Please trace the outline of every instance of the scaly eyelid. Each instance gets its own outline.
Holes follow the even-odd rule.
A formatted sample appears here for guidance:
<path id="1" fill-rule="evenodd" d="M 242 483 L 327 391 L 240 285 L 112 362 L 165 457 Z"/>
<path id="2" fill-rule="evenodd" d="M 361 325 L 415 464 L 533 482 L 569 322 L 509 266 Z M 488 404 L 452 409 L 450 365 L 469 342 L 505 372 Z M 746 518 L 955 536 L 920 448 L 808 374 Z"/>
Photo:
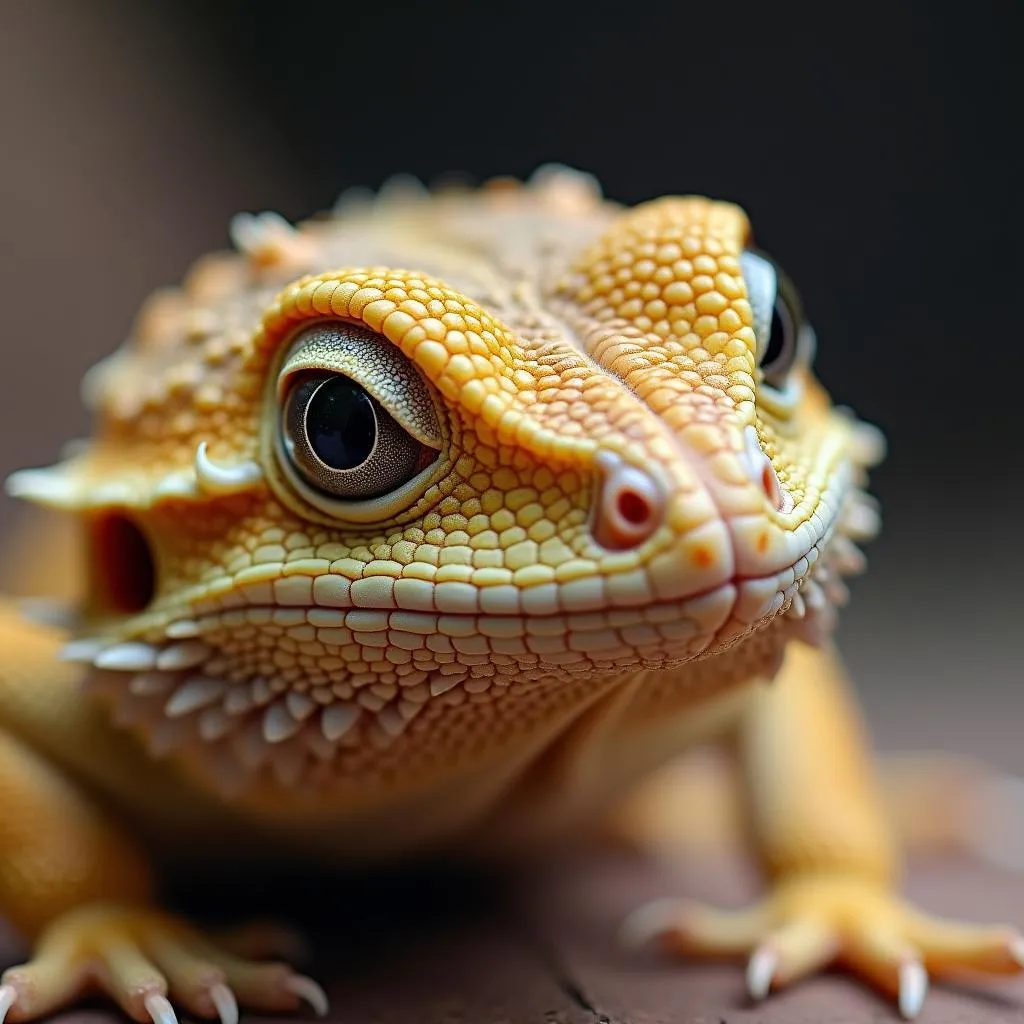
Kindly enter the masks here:
<path id="1" fill-rule="evenodd" d="M 276 391 L 279 405 L 284 402 L 290 385 L 297 373 L 315 370 L 342 374 L 360 385 L 410 434 L 423 444 L 438 451 L 443 446 L 443 434 L 436 402 L 432 390 L 414 364 L 388 340 L 364 326 L 337 319 L 317 321 L 306 325 L 294 339 L 278 373 Z"/>

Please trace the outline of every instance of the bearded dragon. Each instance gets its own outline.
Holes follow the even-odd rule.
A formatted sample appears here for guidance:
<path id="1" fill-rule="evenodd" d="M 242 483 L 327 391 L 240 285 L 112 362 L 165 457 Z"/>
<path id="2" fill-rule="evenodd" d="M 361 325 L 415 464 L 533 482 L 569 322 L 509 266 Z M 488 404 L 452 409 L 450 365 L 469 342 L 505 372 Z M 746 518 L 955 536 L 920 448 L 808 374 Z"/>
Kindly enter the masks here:
<path id="1" fill-rule="evenodd" d="M 83 568 L 73 627 L 34 625 L 9 601 L 0 612 L 0 909 L 34 943 L 31 958 L 0 979 L 0 1021 L 31 1021 L 98 988 L 137 1021 L 174 1024 L 175 1008 L 234 1024 L 240 1010 L 293 1011 L 303 998 L 325 1013 L 324 991 L 285 964 L 244 959 L 157 905 L 155 865 L 192 859 L 359 865 L 449 849 L 464 857 L 514 856 L 595 828 L 648 776 L 696 743 L 722 738 L 735 758 L 768 891 L 753 908 L 731 912 L 669 901 L 638 910 L 627 931 L 661 938 L 681 955 L 746 957 L 749 990 L 756 999 L 838 960 L 893 997 L 908 1018 L 921 1010 L 929 977 L 962 969 L 1013 975 L 1024 959 L 1017 929 L 935 920 L 899 897 L 899 848 L 885 817 L 868 742 L 831 636 L 847 576 L 879 524 L 866 474 L 882 455 L 880 433 L 832 402 L 811 368 L 816 336 L 783 269 L 755 245 L 747 213 L 731 202 L 671 195 L 628 208 L 605 198 L 589 175 L 546 167 L 525 183 L 502 179 L 476 189 L 389 189 L 295 226 L 274 215 L 238 215 L 231 227 L 236 249 L 200 258 L 181 284 L 147 300 L 126 342 L 87 375 L 82 393 L 95 415 L 95 433 L 53 467 L 15 473 L 9 492 L 62 513 L 75 527 Z M 69 566 L 39 550 L 32 563 L 53 586 L 71 587 Z"/>

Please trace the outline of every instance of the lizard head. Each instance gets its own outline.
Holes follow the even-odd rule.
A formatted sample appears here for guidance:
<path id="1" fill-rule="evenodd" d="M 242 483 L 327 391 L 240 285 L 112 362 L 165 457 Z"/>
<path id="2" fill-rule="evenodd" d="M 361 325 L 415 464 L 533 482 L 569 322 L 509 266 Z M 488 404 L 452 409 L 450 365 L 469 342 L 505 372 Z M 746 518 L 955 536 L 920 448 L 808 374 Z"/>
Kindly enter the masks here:
<path id="1" fill-rule="evenodd" d="M 734 204 L 674 196 L 626 209 L 604 200 L 581 178 L 560 171 L 531 182 L 453 194 L 385 196 L 293 228 L 274 216 L 242 217 L 233 227 L 239 253 L 215 254 L 198 262 L 181 286 L 147 301 L 127 343 L 87 377 L 85 392 L 98 417 L 94 438 L 56 467 L 12 477 L 12 492 L 72 511 L 84 525 L 90 579 L 78 637 L 67 653 L 92 665 L 92 681 L 154 745 L 215 767 L 221 783 L 242 786 L 268 772 L 281 783 L 378 779 L 418 758 L 424 770 L 466 763 L 470 746 L 496 750 L 566 717 L 602 687 L 642 673 L 664 681 L 716 658 L 742 675 L 772 675 L 787 637 L 825 633 L 842 592 L 838 577 L 857 566 L 854 538 L 874 532 L 873 514 L 861 487 L 879 446 L 873 431 L 833 406 L 812 371 L 814 336 L 793 286 L 771 258 L 754 248 L 746 214 Z"/>

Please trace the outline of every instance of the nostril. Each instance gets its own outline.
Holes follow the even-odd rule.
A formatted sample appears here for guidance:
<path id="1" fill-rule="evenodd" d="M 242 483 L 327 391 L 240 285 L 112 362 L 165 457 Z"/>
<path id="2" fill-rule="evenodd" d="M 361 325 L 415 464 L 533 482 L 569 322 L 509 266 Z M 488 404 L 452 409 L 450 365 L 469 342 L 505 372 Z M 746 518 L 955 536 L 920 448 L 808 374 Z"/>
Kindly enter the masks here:
<path id="1" fill-rule="evenodd" d="M 780 481 L 774 468 L 770 463 L 766 462 L 762 471 L 762 486 L 768 498 L 774 507 L 781 510 L 782 506 L 782 491 Z"/>
<path id="2" fill-rule="evenodd" d="M 645 540 L 657 529 L 663 515 L 665 502 L 662 490 L 648 474 L 637 468 L 623 464 L 617 455 L 605 452 L 599 456 L 598 462 L 601 473 L 601 482 L 596 499 L 593 529 L 594 539 L 607 550 L 622 550 L 637 546 Z"/>
<path id="3" fill-rule="evenodd" d="M 617 499 L 619 515 L 628 523 L 635 526 L 642 526 L 653 516 L 653 511 L 646 497 L 631 488 L 621 491 Z"/>
<path id="4" fill-rule="evenodd" d="M 773 507 L 780 512 L 789 512 L 792 507 L 792 498 L 784 488 L 772 463 L 762 449 L 756 430 L 749 425 L 745 431 L 745 456 L 748 470 L 753 480 L 758 483 Z"/>

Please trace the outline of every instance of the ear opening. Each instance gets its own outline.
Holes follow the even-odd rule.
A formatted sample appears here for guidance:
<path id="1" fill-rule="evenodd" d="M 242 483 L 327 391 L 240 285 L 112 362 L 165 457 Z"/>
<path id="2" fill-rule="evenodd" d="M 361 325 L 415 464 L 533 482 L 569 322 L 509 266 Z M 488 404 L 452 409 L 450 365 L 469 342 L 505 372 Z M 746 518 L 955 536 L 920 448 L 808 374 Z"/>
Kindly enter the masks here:
<path id="1" fill-rule="evenodd" d="M 123 512 L 104 512 L 91 518 L 87 527 L 89 589 L 87 601 L 92 613 L 121 615 L 138 613 L 150 605 L 156 590 L 156 568 L 151 544 L 136 521 Z"/>

